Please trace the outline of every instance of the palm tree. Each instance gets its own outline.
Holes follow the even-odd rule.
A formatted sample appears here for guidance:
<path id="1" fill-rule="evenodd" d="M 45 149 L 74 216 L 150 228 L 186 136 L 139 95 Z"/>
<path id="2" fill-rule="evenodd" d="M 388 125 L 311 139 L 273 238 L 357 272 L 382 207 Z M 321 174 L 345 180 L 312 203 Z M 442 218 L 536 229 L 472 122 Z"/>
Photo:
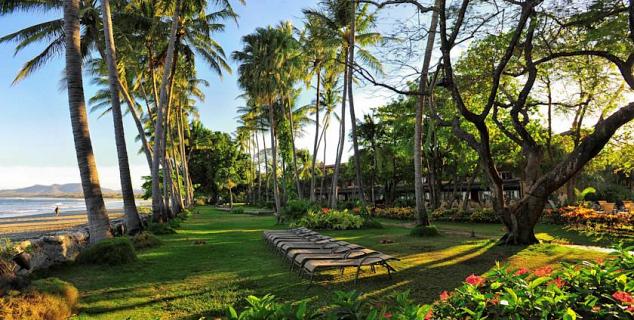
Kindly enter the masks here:
<path id="1" fill-rule="evenodd" d="M 335 208 L 337 200 L 337 185 L 345 141 L 345 121 L 346 97 L 351 101 L 350 109 L 353 123 L 352 132 L 355 154 L 355 170 L 360 199 L 364 202 L 364 195 L 360 169 L 360 161 L 356 136 L 356 128 L 352 89 L 352 80 L 355 63 L 355 48 L 359 49 L 357 53 L 361 61 L 369 67 L 378 71 L 382 70 L 380 62 L 363 47 L 374 44 L 381 40 L 380 34 L 368 31 L 373 27 L 376 15 L 369 12 L 369 5 L 364 5 L 357 9 L 357 0 L 324 0 L 321 2 L 323 10 L 304 10 L 305 15 L 313 17 L 322 21 L 321 25 L 325 26 L 324 34 L 328 34 L 330 38 L 338 39 L 339 49 L 337 60 L 343 61 L 344 69 L 344 82 L 340 128 L 337 157 L 332 181 L 330 206 Z"/>
<path id="2" fill-rule="evenodd" d="M 300 40 L 303 47 L 303 54 L 308 65 L 308 70 L 306 80 L 309 84 L 313 77 L 316 77 L 316 97 L 314 101 L 315 127 L 315 133 L 312 157 L 311 179 L 310 190 L 310 201 L 316 201 L 316 169 L 317 155 L 320 143 L 320 106 L 322 83 L 321 73 L 324 66 L 328 64 L 332 65 L 332 62 L 335 58 L 336 50 L 333 49 L 336 47 L 336 40 L 323 33 L 324 27 L 319 24 L 323 21 L 308 15 L 304 30 L 300 36 Z"/>
<path id="3" fill-rule="evenodd" d="M 214 0 L 213 4 L 223 6 L 222 10 L 209 14 L 204 14 L 208 5 L 207 1 L 177 0 L 174 4 L 167 49 L 164 55 L 163 73 L 159 88 L 158 100 L 154 127 L 155 132 L 154 141 L 154 151 L 152 167 L 152 199 L 153 219 L 160 221 L 164 220 L 166 206 L 163 199 L 169 192 L 169 187 L 165 187 L 161 195 L 158 171 L 161 163 L 163 163 L 164 178 L 169 183 L 167 160 L 165 159 L 166 143 L 165 125 L 168 120 L 174 78 L 179 60 L 179 54 L 183 54 L 190 58 L 194 57 L 194 52 L 201 56 L 213 70 L 220 74 L 223 70 L 230 73 L 230 68 L 224 59 L 224 51 L 211 37 L 212 32 L 222 29 L 225 26 L 216 22 L 226 18 L 238 18 L 228 0 Z M 183 41 L 190 46 L 183 45 Z"/>
<path id="4" fill-rule="evenodd" d="M 112 107 L 112 112 L 114 124 L 116 146 L 117 150 L 119 167 L 120 179 L 124 204 L 124 212 L 126 220 L 127 232 L 135 234 L 142 228 L 141 223 L 136 206 L 130 173 L 121 109 L 119 95 L 119 77 L 117 67 L 117 62 L 111 17 L 109 0 L 101 0 L 104 34 L 106 50 L 105 54 L 109 77 Z"/>
<path id="5" fill-rule="evenodd" d="M 283 84 L 288 83 L 286 66 L 293 64 L 292 59 L 297 58 L 289 53 L 295 49 L 297 44 L 292 35 L 292 26 L 288 23 L 284 23 L 277 27 L 258 28 L 254 33 L 244 36 L 242 40 L 244 44 L 243 50 L 233 52 L 232 57 L 241 63 L 238 70 L 239 76 L 239 84 L 257 104 L 267 105 L 268 111 L 268 124 L 270 128 L 270 135 L 272 158 L 272 170 L 273 190 L 275 201 L 275 213 L 279 223 L 281 204 L 281 199 L 278 186 L 277 169 L 277 153 L 275 104 L 286 97 L 280 89 Z"/>
<path id="6" fill-rule="evenodd" d="M 99 179 L 91 143 L 83 89 L 82 71 L 82 60 L 80 39 L 79 0 L 64 0 L 64 34 L 66 65 L 66 78 L 72 129 L 84 196 L 87 209 L 90 232 L 90 242 L 94 243 L 111 236 L 109 221 L 100 187 Z"/>

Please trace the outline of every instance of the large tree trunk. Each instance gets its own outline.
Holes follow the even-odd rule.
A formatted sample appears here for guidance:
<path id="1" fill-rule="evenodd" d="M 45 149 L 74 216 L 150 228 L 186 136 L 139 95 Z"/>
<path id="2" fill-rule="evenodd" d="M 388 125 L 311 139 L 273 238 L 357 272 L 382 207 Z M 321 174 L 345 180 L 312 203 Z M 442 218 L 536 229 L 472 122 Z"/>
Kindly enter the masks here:
<path id="1" fill-rule="evenodd" d="M 315 171 L 316 169 L 317 155 L 319 144 L 319 132 L 320 134 L 319 126 L 320 128 L 319 119 L 320 96 L 321 82 L 321 76 L 320 67 L 316 65 L 317 73 L 316 95 L 315 110 L 315 135 L 313 152 L 312 157 L 311 181 L 310 192 L 310 200 L 314 202 L 316 199 L 315 195 L 316 181 L 316 176 Z"/>
<path id="2" fill-rule="evenodd" d="M 135 202 L 134 192 L 132 185 L 128 159 L 119 93 L 119 77 L 117 67 L 116 49 L 114 41 L 110 9 L 109 0 L 101 0 L 101 4 L 103 17 L 104 33 L 106 49 L 106 62 L 108 66 L 109 80 L 111 95 L 111 102 L 112 106 L 111 110 L 113 117 L 116 146 L 118 158 L 119 171 L 122 194 L 124 206 L 124 213 L 126 222 L 127 232 L 133 234 L 137 233 L 142 227 Z"/>
<path id="3" fill-rule="evenodd" d="M 83 193 L 85 201 L 89 226 L 90 242 L 95 243 L 111 236 L 109 220 L 101 191 L 99 179 L 91 142 L 83 88 L 81 47 L 80 42 L 79 0 L 64 0 L 64 9 L 65 54 L 66 64 L 66 78 L 70 115 L 77 160 L 79 168 Z"/>
<path id="4" fill-rule="evenodd" d="M 356 1 L 352 1 L 352 16 L 350 32 L 348 65 L 348 74 L 347 81 L 350 113 L 351 117 L 351 132 L 353 144 L 355 167 L 355 173 L 359 197 L 362 207 L 365 208 L 366 206 L 365 194 L 361 172 L 361 162 L 357 136 L 356 119 L 353 95 L 353 77 L 354 69 L 355 53 L 356 5 Z"/>
<path id="5" fill-rule="evenodd" d="M 160 222 L 165 221 L 165 204 L 161 193 L 160 186 L 159 168 L 164 152 L 161 147 L 164 140 L 164 123 L 165 119 L 164 112 L 167 107 L 169 101 L 168 92 L 170 88 L 170 76 L 175 55 L 175 50 L 181 1 L 177 0 L 175 4 L 175 8 L 173 16 L 169 42 L 165 59 L 165 65 L 163 69 L 163 75 L 160 89 L 159 102 L 157 106 L 154 139 L 154 151 L 152 167 L 152 200 L 153 220 Z"/>
<path id="6" fill-rule="evenodd" d="M 422 128 L 425 103 L 429 98 L 430 93 L 427 87 L 428 75 L 435 38 L 435 35 L 438 22 L 438 10 L 434 10 L 432 16 L 428 33 L 427 40 L 419 84 L 419 95 L 416 107 L 416 118 L 415 125 L 414 148 L 415 192 L 416 214 L 417 224 L 422 225 L 430 225 L 429 218 L 425 208 L 424 195 L 424 191 L 422 179 Z M 435 1 L 435 7 L 438 7 L 439 1 Z"/>
<path id="7" fill-rule="evenodd" d="M 340 167 L 342 159 L 344 149 L 345 141 L 345 126 L 346 104 L 346 98 L 348 86 L 344 84 L 342 99 L 339 139 L 337 149 L 336 159 L 334 171 L 331 183 L 331 189 L 330 208 L 335 209 L 337 204 L 338 196 L 338 182 Z M 348 68 L 344 68 L 344 83 L 348 77 Z M 346 47 L 344 55 L 344 61 L 348 61 L 348 50 Z"/>
<path id="8" fill-rule="evenodd" d="M 278 224 L 281 222 L 281 202 L 279 190 L 278 186 L 277 173 L 277 152 L 275 128 L 275 120 L 274 109 L 272 99 L 269 103 L 269 113 L 270 129 L 270 133 L 272 153 L 272 173 L 273 189 L 275 205 L 275 211 L 274 213 Z"/>

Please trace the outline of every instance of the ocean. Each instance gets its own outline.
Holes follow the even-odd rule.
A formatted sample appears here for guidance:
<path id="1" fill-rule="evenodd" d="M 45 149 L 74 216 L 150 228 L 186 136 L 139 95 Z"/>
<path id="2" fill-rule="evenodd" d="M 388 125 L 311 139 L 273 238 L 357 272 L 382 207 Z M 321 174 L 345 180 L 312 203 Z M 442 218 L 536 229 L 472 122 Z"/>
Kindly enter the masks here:
<path id="1" fill-rule="evenodd" d="M 85 211 L 86 207 L 83 199 L 79 198 L 30 198 L 10 197 L 8 198 L 0 198 L 0 218 L 19 217 L 44 214 L 54 214 L 54 210 L 58 205 L 61 213 L 68 212 Z M 123 199 L 104 199 L 107 209 L 123 209 Z M 136 203 L 144 203 L 148 201 L 139 201 Z"/>

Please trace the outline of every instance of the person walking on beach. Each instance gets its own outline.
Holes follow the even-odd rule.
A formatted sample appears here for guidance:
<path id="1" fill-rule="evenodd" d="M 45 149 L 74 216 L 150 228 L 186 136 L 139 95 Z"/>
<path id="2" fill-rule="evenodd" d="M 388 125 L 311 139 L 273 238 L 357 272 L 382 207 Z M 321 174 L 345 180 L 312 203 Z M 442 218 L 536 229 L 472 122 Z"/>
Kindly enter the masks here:
<path id="1" fill-rule="evenodd" d="M 54 209 L 55 215 L 55 216 L 59 216 L 60 212 L 59 206 L 56 206 L 55 211 Z"/>

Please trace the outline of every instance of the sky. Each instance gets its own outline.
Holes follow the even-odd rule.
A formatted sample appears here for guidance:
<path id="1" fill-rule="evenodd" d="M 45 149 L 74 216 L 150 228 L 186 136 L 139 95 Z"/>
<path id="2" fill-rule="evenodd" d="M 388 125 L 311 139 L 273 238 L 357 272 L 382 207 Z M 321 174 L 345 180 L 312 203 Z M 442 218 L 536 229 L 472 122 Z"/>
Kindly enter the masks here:
<path id="1" fill-rule="evenodd" d="M 44 44 L 29 47 L 14 56 L 15 43 L 0 44 L 0 150 L 0 189 L 20 188 L 36 184 L 75 183 L 80 182 L 71 130 L 66 91 L 60 89 L 64 62 L 63 52 L 56 58 L 24 80 L 12 86 L 12 82 L 20 67 L 44 48 Z M 241 38 L 258 27 L 277 24 L 285 19 L 300 27 L 302 23 L 302 9 L 316 6 L 317 0 L 248 0 L 245 6 L 235 3 L 234 8 L 240 16 L 237 24 L 227 20 L 225 32 L 216 34 L 215 38 L 223 47 L 228 56 L 242 47 Z M 198 67 L 199 77 L 210 81 L 210 87 L 203 89 L 207 99 L 198 105 L 202 123 L 209 129 L 231 133 L 235 130 L 237 122 L 236 108 L 245 102 L 237 98 L 241 93 L 237 83 L 235 62 L 229 61 L 235 72 L 219 77 L 203 66 Z M 100 117 L 98 112 L 90 112 L 89 121 L 93 146 L 102 186 L 113 189 L 120 189 L 112 117 L 108 114 Z M 129 115 L 124 118 L 130 165 L 134 188 L 140 188 L 142 177 L 150 173 L 143 155 L 138 154 L 140 146 L 134 140 L 136 133 L 133 121 Z M 21 13 L 0 17 L 0 37 L 34 24 L 62 17 L 62 11 Z M 364 87 L 356 89 L 355 98 L 358 117 L 383 104 L 395 95 L 391 93 L 378 91 L 372 88 Z M 399 7 L 382 14 L 376 28 L 385 28 L 394 24 L 397 18 L 411 16 L 412 7 Z M 297 142 L 298 148 L 312 149 L 314 130 L 308 127 Z M 88 76 L 84 74 L 84 85 L 86 100 L 95 93 L 95 87 L 91 85 Z M 312 102 L 313 89 L 308 89 L 301 95 L 298 103 L 302 105 Z M 332 125 L 328 133 L 329 142 L 337 139 L 337 126 Z M 327 153 L 327 163 L 334 162 L 334 151 Z M 351 152 L 347 142 L 345 159 Z"/>
<path id="2" fill-rule="evenodd" d="M 26 79 L 14 85 L 12 81 L 22 65 L 41 51 L 44 45 L 37 45 L 27 48 L 14 56 L 15 44 L 0 44 L 0 189 L 25 187 L 36 184 L 71 183 L 80 182 L 71 130 L 66 91 L 60 89 L 64 60 L 63 53 Z M 235 4 L 235 9 L 240 17 L 237 24 L 227 20 L 225 32 L 214 35 L 228 55 L 242 47 L 241 38 L 261 26 L 274 25 L 283 20 L 288 20 L 298 27 L 302 24 L 302 9 L 316 6 L 317 0 L 247 0 L 246 6 Z M 242 93 L 237 84 L 236 73 L 226 74 L 221 78 L 202 65 L 198 69 L 199 77 L 209 81 L 211 86 L 203 89 L 207 99 L 198 105 L 202 123 L 210 129 L 232 133 L 237 126 L 236 108 L 245 102 L 237 98 Z M 91 135 L 102 186 L 120 190 L 112 118 L 109 113 L 99 118 L 99 112 L 89 113 Z M 0 17 L 0 37 L 34 24 L 61 17 L 61 11 L 22 13 Z M 125 116 L 124 122 L 134 188 L 140 188 L 141 177 L 149 173 L 145 158 L 137 152 L 141 146 L 134 141 L 136 130 L 130 116 Z M 355 104 L 358 118 L 393 98 L 393 93 L 367 85 L 359 85 L 355 90 Z M 381 12 L 377 24 L 378 31 L 387 34 L 400 26 L 402 21 L 419 21 L 426 25 L 425 16 L 416 16 L 413 7 L 405 5 Z M 312 149 L 314 130 L 311 125 L 297 141 L 298 148 Z M 327 163 L 334 163 L 334 150 L 338 126 L 332 125 L 328 133 L 329 147 L 334 148 L 327 151 Z M 301 95 L 298 104 L 303 105 L 311 102 L 315 91 L 309 88 Z M 96 91 L 90 83 L 89 77 L 85 75 L 84 80 L 86 100 Z M 346 157 L 351 154 L 350 142 L 346 141 Z M 388 73 L 398 74 L 407 71 L 391 69 Z M 381 52 L 389 60 L 391 53 Z M 236 63 L 230 61 L 232 68 L 237 69 Z M 350 129 L 350 122 L 345 126 Z"/>

